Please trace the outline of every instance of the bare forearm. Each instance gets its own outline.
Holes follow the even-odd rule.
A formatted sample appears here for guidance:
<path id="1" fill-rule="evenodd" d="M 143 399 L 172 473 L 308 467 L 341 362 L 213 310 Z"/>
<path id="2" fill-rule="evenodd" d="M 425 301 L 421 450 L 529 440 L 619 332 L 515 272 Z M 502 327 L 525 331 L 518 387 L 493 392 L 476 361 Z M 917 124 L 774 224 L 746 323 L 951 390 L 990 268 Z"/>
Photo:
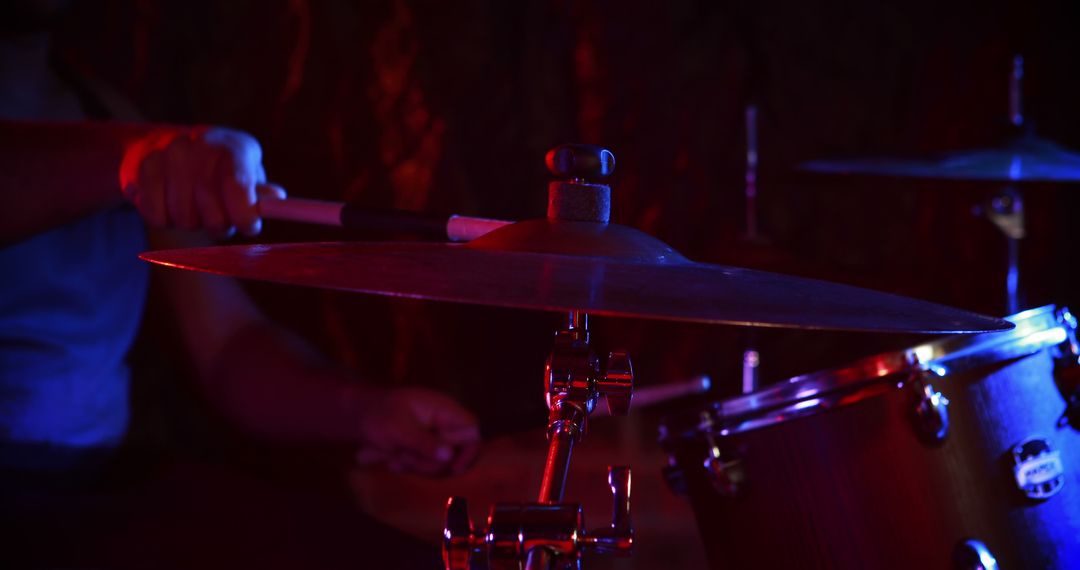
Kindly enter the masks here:
<path id="1" fill-rule="evenodd" d="M 356 419 L 371 389 L 359 385 L 301 338 L 266 318 L 234 279 L 185 271 L 161 270 L 158 276 L 173 307 L 186 348 L 193 360 L 202 391 L 225 416 L 253 435 L 282 440 L 347 440 L 356 438 Z M 154 248 L 194 247 L 210 245 L 209 239 L 196 233 L 154 229 L 149 235 Z"/>
<path id="2" fill-rule="evenodd" d="M 210 396 L 228 418 L 253 435 L 278 441 L 334 441 L 356 443 L 359 436 L 359 421 L 365 404 L 370 402 L 371 390 L 350 379 L 344 371 L 330 364 L 299 337 L 270 322 L 255 322 L 236 332 L 223 348 L 205 381 L 205 393 Z"/>
<path id="3" fill-rule="evenodd" d="M 473 415 L 443 394 L 417 388 L 381 389 L 354 381 L 344 372 L 329 364 L 298 336 L 269 323 L 256 323 L 234 334 L 218 361 L 206 390 L 231 420 L 251 434 L 273 441 L 350 443 L 359 446 L 358 461 L 385 461 L 393 468 L 428 474 L 461 473 L 474 459 L 478 451 L 479 433 Z"/>
<path id="4" fill-rule="evenodd" d="M 127 123 L 87 122 L 83 123 L 51 123 L 0 121 L 0 243 L 11 243 L 45 230 L 65 224 L 123 200 L 118 181 L 118 173 L 126 144 L 149 131 L 155 126 Z"/>
<path id="5" fill-rule="evenodd" d="M 418 388 L 384 389 L 355 381 L 348 373 L 332 364 L 304 340 L 266 319 L 233 279 L 167 269 L 160 274 L 172 301 L 184 341 L 196 367 L 203 391 L 229 419 L 253 435 L 271 440 L 301 442 L 346 442 L 359 444 L 366 461 L 388 461 L 393 466 L 421 473 L 459 472 L 469 465 L 478 451 L 479 434 L 474 416 L 444 394 Z M 205 238 L 195 240 L 193 234 L 152 231 L 150 240 L 158 247 L 188 247 L 205 244 Z"/>

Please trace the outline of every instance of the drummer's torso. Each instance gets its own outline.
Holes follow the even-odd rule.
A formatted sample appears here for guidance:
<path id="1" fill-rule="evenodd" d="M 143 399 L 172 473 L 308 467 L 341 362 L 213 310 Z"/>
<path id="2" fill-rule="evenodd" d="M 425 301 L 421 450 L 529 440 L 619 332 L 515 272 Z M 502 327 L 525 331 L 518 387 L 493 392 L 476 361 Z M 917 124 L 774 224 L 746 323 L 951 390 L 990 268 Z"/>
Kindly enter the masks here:
<path id="1" fill-rule="evenodd" d="M 37 467 L 21 463 L 51 460 L 25 452 L 24 445 L 77 447 L 117 444 L 127 428 L 129 372 L 125 360 L 141 320 L 149 273 L 136 256 L 146 248 L 145 229 L 133 207 L 125 206 L 108 209 L 0 248 L 0 265 L 6 269 L 0 283 L 0 443 L 4 451 L 16 446 L 17 452 L 0 451 L 0 467 Z M 91 83 L 76 78 L 60 64 L 44 76 L 44 86 L 6 89 L 0 93 L 0 117 L 10 120 L 71 121 L 116 117 L 115 108 Z M 32 200 L 34 189 L 31 181 L 18 191 Z"/>
<path id="2" fill-rule="evenodd" d="M 149 271 L 137 261 L 137 254 L 145 248 L 144 228 L 136 213 L 127 207 L 103 212 L 0 249 L 0 265 L 9 268 L 8 276 L 0 282 L 0 400 L 0 435 L 7 441 L 84 446 L 117 442 L 126 428 L 128 372 L 125 360 L 141 319 Z"/>

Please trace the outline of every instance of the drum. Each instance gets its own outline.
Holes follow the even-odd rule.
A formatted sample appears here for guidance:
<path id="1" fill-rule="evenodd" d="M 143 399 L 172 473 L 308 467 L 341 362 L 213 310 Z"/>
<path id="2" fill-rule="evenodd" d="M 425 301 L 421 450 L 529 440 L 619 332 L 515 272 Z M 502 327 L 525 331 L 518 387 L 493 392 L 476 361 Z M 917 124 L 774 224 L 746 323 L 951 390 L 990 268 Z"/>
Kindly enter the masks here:
<path id="1" fill-rule="evenodd" d="M 709 404 L 688 415 L 667 417 L 661 425 L 661 441 L 670 456 L 668 482 L 689 497 L 712 569 L 775 568 L 1080 568 L 1080 436 L 1074 386 L 1066 399 L 1055 377 L 1055 367 L 1076 366 L 1075 321 L 1067 310 L 1046 306 L 1009 317 L 1017 328 L 1007 332 L 947 337 L 902 351 L 871 357 L 841 368 L 804 375 L 740 397 Z"/>

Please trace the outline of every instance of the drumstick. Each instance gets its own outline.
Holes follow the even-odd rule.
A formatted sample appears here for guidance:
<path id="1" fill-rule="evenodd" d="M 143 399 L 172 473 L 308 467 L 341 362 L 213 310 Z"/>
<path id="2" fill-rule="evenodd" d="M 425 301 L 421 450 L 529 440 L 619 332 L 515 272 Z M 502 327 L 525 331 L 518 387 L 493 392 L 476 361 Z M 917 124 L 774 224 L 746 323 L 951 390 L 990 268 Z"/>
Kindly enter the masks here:
<path id="1" fill-rule="evenodd" d="M 662 404 L 680 398 L 707 392 L 711 386 L 711 378 L 707 375 L 699 375 L 688 380 L 634 389 L 631 410 Z M 610 411 L 607 407 L 606 399 L 601 398 L 597 406 L 599 412 L 610 415 Z"/>
<path id="2" fill-rule="evenodd" d="M 261 215 L 268 219 L 334 226 L 364 230 L 405 232 L 430 236 L 457 242 L 469 241 L 512 222 L 501 220 L 457 215 L 441 216 L 398 210 L 372 210 L 341 202 L 292 198 L 279 200 L 275 199 L 264 199 L 259 202 Z"/>

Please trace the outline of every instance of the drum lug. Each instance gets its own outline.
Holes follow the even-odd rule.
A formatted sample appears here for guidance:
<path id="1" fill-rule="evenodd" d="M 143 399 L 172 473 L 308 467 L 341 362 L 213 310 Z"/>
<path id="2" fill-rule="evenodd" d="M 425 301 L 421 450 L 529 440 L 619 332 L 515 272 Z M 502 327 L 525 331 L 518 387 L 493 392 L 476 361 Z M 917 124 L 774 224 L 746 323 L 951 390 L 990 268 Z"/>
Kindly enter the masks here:
<path id="1" fill-rule="evenodd" d="M 940 378 L 944 375 L 933 368 L 916 373 L 910 382 L 915 396 L 915 403 L 912 413 L 913 424 L 918 437 L 924 441 L 934 444 L 940 443 L 946 438 L 949 428 L 949 419 L 948 410 L 949 400 L 928 381 L 930 377 Z"/>
<path id="2" fill-rule="evenodd" d="M 1065 331 L 1066 335 L 1066 339 L 1061 346 L 1060 360 L 1067 360 L 1069 364 L 1073 365 L 1077 364 L 1080 353 L 1080 344 L 1077 339 L 1076 332 L 1078 325 L 1078 321 L 1068 308 L 1062 307 L 1055 312 L 1056 319 Z"/>
<path id="3" fill-rule="evenodd" d="M 1070 424 L 1076 430 L 1080 430 L 1080 387 L 1079 387 L 1066 396 L 1066 407 L 1062 415 L 1057 422 L 1059 427 L 1065 427 Z"/>
<path id="4" fill-rule="evenodd" d="M 998 570 L 998 564 L 996 559 L 986 545 L 981 541 L 973 539 L 968 539 L 959 543 L 954 551 L 954 567 L 957 570 Z"/>
<path id="5" fill-rule="evenodd" d="M 1077 320 L 1067 308 L 1060 308 L 1056 314 L 1059 323 L 1065 331 L 1067 339 L 1058 346 L 1055 355 L 1055 376 L 1057 384 L 1065 402 L 1065 409 L 1058 421 L 1058 426 L 1062 428 L 1070 425 L 1075 429 L 1080 430 L 1080 345 L 1076 337 Z"/>

